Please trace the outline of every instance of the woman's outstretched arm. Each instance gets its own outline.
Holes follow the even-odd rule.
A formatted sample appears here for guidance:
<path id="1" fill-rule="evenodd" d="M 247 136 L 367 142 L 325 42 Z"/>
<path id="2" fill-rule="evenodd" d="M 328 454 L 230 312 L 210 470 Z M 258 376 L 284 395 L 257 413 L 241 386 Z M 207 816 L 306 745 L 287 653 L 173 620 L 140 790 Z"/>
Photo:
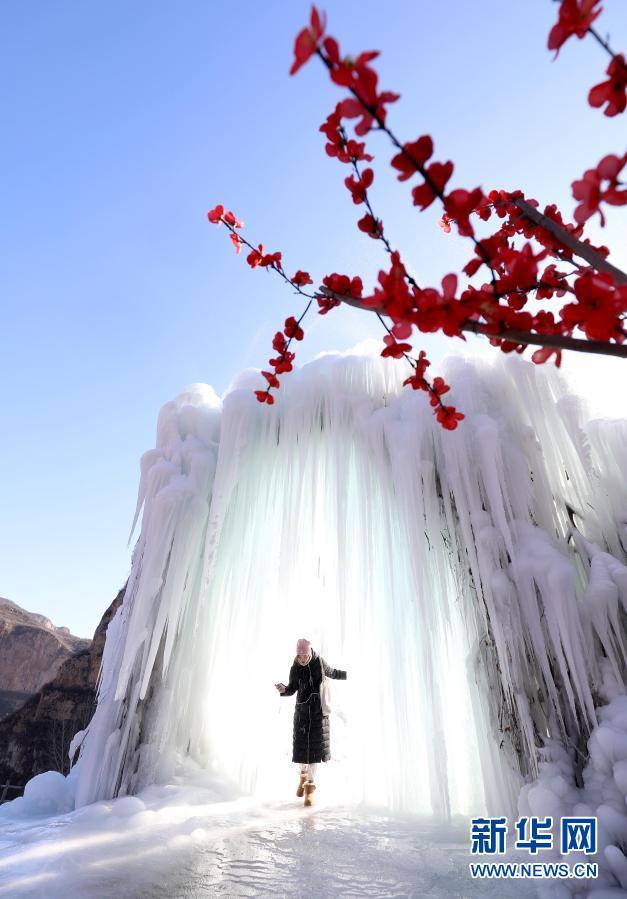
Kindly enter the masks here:
<path id="1" fill-rule="evenodd" d="M 347 672 L 342 670 L 333 668 L 321 657 L 321 662 L 326 676 L 333 679 L 340 679 L 347 680 Z"/>
<path id="2" fill-rule="evenodd" d="M 293 695 L 298 689 L 298 680 L 296 670 L 294 664 L 290 670 L 289 682 L 288 685 L 285 689 L 280 695 L 285 696 Z"/>

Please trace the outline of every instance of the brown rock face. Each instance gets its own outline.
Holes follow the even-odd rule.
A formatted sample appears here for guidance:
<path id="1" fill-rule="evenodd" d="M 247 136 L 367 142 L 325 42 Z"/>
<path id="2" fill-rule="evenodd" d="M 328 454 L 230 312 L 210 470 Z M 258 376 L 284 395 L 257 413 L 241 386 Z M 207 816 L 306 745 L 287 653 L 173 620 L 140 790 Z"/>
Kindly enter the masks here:
<path id="1" fill-rule="evenodd" d="M 95 708 L 95 690 L 108 624 L 122 601 L 125 590 L 121 590 L 104 614 L 96 630 L 92 641 L 79 641 L 86 645 L 63 661 L 52 679 L 46 683 L 19 708 L 0 721 L 0 783 L 8 782 L 21 787 L 33 776 L 44 771 L 57 770 L 67 775 L 70 765 L 68 755 L 69 745 L 75 734 L 89 723 Z M 12 792 L 9 798 L 15 798 L 16 793 Z"/>
<path id="2" fill-rule="evenodd" d="M 1 720 L 23 705 L 33 694 L 29 692 L 2 690 L 0 688 L 0 720 Z"/>
<path id="3" fill-rule="evenodd" d="M 0 691 L 31 694 L 40 690 L 43 685 L 54 678 L 63 662 L 75 653 L 89 647 L 91 641 L 71 635 L 67 628 L 55 627 L 45 616 L 30 613 L 8 599 L 0 598 Z"/>

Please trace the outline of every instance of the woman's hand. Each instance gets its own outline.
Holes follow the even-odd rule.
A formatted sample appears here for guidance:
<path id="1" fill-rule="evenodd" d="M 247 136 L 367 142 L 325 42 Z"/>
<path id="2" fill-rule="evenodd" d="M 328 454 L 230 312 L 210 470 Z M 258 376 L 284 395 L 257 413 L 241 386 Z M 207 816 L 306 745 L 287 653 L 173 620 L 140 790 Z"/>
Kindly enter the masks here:
<path id="1" fill-rule="evenodd" d="M 285 692 L 286 686 L 282 683 L 276 683 L 275 686 L 279 693 L 282 694 Z"/>

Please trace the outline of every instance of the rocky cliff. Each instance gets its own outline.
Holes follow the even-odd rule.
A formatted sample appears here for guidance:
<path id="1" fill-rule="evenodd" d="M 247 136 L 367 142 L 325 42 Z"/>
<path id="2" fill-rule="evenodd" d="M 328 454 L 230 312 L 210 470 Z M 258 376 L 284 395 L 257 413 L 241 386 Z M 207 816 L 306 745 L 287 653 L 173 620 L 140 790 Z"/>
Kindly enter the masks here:
<path id="1" fill-rule="evenodd" d="M 122 589 L 104 614 L 96 629 L 92 641 L 79 641 L 84 645 L 62 661 L 52 679 L 46 683 L 19 708 L 0 721 L 0 783 L 8 782 L 22 787 L 32 776 L 43 771 L 56 770 L 67 773 L 69 769 L 68 749 L 74 734 L 88 724 L 95 708 L 95 689 L 108 625 L 125 595 Z"/>
<path id="2" fill-rule="evenodd" d="M 67 627 L 55 627 L 49 619 L 42 615 L 31 613 L 9 600 L 0 597 L 0 719 L 24 703 L 28 696 L 37 692 L 56 675 L 63 662 L 76 653 L 89 647 L 91 641 L 72 635 Z"/>

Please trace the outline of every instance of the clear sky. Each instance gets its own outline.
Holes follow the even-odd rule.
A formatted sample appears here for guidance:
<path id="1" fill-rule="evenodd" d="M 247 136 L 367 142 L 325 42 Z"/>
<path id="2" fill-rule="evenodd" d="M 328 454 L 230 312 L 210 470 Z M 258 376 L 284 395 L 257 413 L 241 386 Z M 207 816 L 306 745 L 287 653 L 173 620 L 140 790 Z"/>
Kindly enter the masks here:
<path id="1" fill-rule="evenodd" d="M 2 228 L 0 258 L 3 337 L 0 359 L 2 442 L 0 489 L 0 593 L 85 637 L 91 635 L 103 611 L 127 576 L 130 558 L 126 543 L 135 501 L 140 453 L 153 446 L 159 407 L 190 382 L 207 381 L 221 393 L 240 368 L 266 365 L 272 335 L 285 316 L 300 309 L 293 296 L 270 273 L 251 270 L 204 216 L 219 201 L 246 220 L 247 235 L 283 252 L 287 269 L 306 268 L 317 278 L 331 270 L 375 276 L 382 262 L 380 248 L 353 227 L 357 212 L 342 184 L 346 170 L 325 156 L 318 127 L 340 96 L 315 60 L 293 78 L 288 77 L 294 36 L 308 16 L 309 4 L 296 0 L 229 3 L 157 0 L 31 0 L 1 6 L 0 25 Z M 347 51 L 380 48 L 381 85 L 403 95 L 390 112 L 390 123 L 403 140 L 433 134 L 437 158 L 455 160 L 454 186 L 522 188 L 530 195 L 572 211 L 569 183 L 607 152 L 624 150 L 625 117 L 609 120 L 586 105 L 587 89 L 602 79 L 607 58 L 593 42 L 569 42 L 554 64 L 545 43 L 557 6 L 548 0 L 415 2 L 328 1 L 329 30 Z M 435 215 L 414 213 L 408 189 L 384 173 L 391 153 L 383 138 L 374 134 L 369 141 L 381 170 L 372 195 L 392 237 L 423 283 L 434 283 L 469 259 L 468 242 L 441 233 Z M 381 331 L 375 317 L 344 308 L 312 321 L 297 356 L 302 363 L 324 349 L 345 349 Z M 627 42 L 627 4 L 608 1 L 601 26 L 622 50 Z M 619 264 L 627 262 L 623 214 L 615 210 L 603 235 Z M 596 383 L 618 378 L 621 362 L 594 365 Z M 423 342 L 435 360 L 446 344 L 438 337 Z M 585 357 L 577 359 L 578 377 L 592 365 Z"/>

